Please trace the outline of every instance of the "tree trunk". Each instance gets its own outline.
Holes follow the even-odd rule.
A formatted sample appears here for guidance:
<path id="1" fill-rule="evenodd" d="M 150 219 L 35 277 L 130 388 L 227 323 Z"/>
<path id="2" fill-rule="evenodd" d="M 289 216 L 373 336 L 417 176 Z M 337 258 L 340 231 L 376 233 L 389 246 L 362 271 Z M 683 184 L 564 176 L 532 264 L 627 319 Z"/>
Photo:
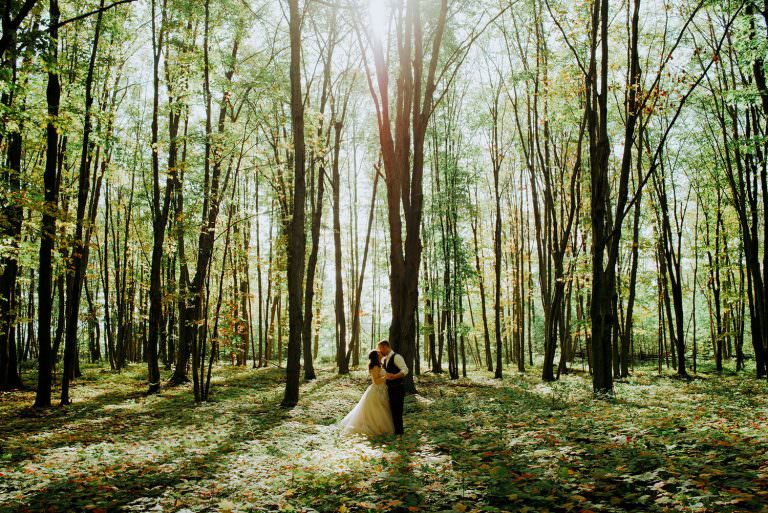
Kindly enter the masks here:
<path id="1" fill-rule="evenodd" d="M 16 342 L 16 319 L 18 315 L 19 302 L 17 298 L 19 294 L 17 280 L 19 272 L 19 259 L 18 254 L 22 231 L 23 209 L 20 196 L 22 192 L 21 180 L 22 148 L 22 137 L 23 125 L 20 120 L 18 127 L 7 134 L 5 168 L 2 173 L 2 180 L 7 196 L 1 216 L 4 220 L 2 231 L 4 237 L 12 248 L 10 252 L 5 251 L 0 261 L 0 266 L 3 270 L 0 280 L 0 390 L 7 390 L 22 387 L 22 382 L 18 369 Z M 10 35 L 9 46 L 4 55 L 3 68 L 11 71 L 11 90 L 17 81 L 16 58 L 16 43 L 14 35 Z M 5 91 L 2 96 L 2 103 L 5 108 L 10 108 L 15 99 L 12 91 Z M 3 30 L 5 37 L 7 28 Z"/>
<path id="2" fill-rule="evenodd" d="M 486 296 L 484 274 L 480 264 L 480 250 L 478 242 L 478 221 L 474 218 L 471 224 L 473 235 L 475 253 L 475 267 L 479 284 L 481 311 L 483 326 L 483 336 L 485 352 L 485 365 L 488 372 L 493 372 L 493 364 L 490 337 L 488 325 L 486 302 Z"/>
<path id="3" fill-rule="evenodd" d="M 56 66 L 50 66 L 48 73 L 48 80 L 46 96 L 47 100 L 48 120 L 46 130 L 46 161 L 44 174 L 45 206 L 41 223 L 42 231 L 39 256 L 38 291 L 38 333 L 39 355 L 38 382 L 34 407 L 49 407 L 51 403 L 52 369 L 54 356 L 51 349 L 52 283 L 52 255 L 56 231 L 56 211 L 58 203 L 58 189 L 56 181 L 58 140 L 57 123 L 61 90 Z M 50 25 L 48 31 L 49 40 L 48 57 L 54 64 L 58 59 L 58 24 L 60 16 L 58 0 L 49 0 Z"/>
<path id="4" fill-rule="evenodd" d="M 633 222 L 633 234 L 631 256 L 631 265 L 629 287 L 624 331 L 621 342 L 622 346 L 621 373 L 621 377 L 625 378 L 629 376 L 630 349 L 630 343 L 632 339 L 634 303 L 635 303 L 637 278 L 639 259 L 639 229 L 641 214 L 641 204 L 642 202 L 641 193 L 639 191 L 634 209 Z M 641 179 L 639 172 L 638 174 L 638 184 Z M 638 163 L 638 172 L 640 167 Z"/>
<path id="5" fill-rule="evenodd" d="M 299 393 L 301 347 L 303 328 L 302 288 L 304 283 L 306 238 L 305 231 L 305 198 L 306 192 L 305 173 L 304 109 L 301 80 L 301 16 L 298 0 L 289 0 L 290 65 L 291 105 L 291 123 L 293 134 L 293 162 L 294 166 L 292 214 L 287 229 L 287 267 L 289 330 L 288 351 L 286 367 L 286 384 L 284 397 L 281 403 L 283 407 L 293 407 L 298 403 Z"/>
<path id="6" fill-rule="evenodd" d="M 421 19 L 421 6 L 419 0 L 408 0 L 404 8 L 403 22 L 398 24 L 398 78 L 396 82 L 394 103 L 390 104 L 389 60 L 385 58 L 382 41 L 374 35 L 373 48 L 377 87 L 369 79 L 369 89 L 375 101 L 382 157 L 386 177 L 390 251 L 390 296 L 392 316 L 389 332 L 389 337 L 393 350 L 401 354 L 409 368 L 413 366 L 415 354 L 415 315 L 418 304 L 418 290 L 422 248 L 420 232 L 423 204 L 424 143 L 427 125 L 432 113 L 437 69 L 448 10 L 447 0 L 441 0 L 436 22 L 431 32 L 432 49 L 425 79 L 425 69 Z M 406 378 L 406 391 L 415 392 L 412 372 Z M 390 116 L 390 108 L 396 106 L 394 124 Z"/>
<path id="7" fill-rule="evenodd" d="M 337 332 L 337 346 L 336 361 L 339 374 L 349 374 L 347 354 L 346 335 L 346 322 L 344 304 L 344 292 L 342 276 L 342 252 L 340 217 L 340 177 L 338 159 L 334 156 L 332 168 L 332 176 L 331 180 L 332 186 L 333 226 L 335 277 L 335 316 Z M 337 135 L 334 147 L 340 143 Z"/>
<path id="8" fill-rule="evenodd" d="M 166 18 L 165 3 L 161 8 L 161 22 L 158 30 L 155 21 L 155 0 L 153 0 L 151 6 L 153 65 L 153 104 L 151 128 L 152 138 L 152 201 L 151 205 L 153 233 L 149 291 L 149 325 L 147 347 L 148 381 L 148 394 L 157 393 L 160 389 L 160 377 L 158 351 L 158 342 L 163 321 L 162 306 L 162 266 L 165 237 L 176 169 L 177 135 L 181 114 L 178 110 L 171 109 L 169 123 L 170 139 L 169 137 L 168 165 L 165 188 L 161 204 L 159 149 L 158 147 L 159 135 L 158 121 L 159 115 L 160 77 L 159 70 L 166 29 Z M 173 103 L 173 98 L 169 93 L 169 103 Z"/>
<path id="9" fill-rule="evenodd" d="M 597 0 L 593 3 L 591 33 L 590 62 L 586 83 L 587 109 L 587 121 L 590 143 L 591 200 L 592 242 L 592 294 L 590 308 L 592 327 L 593 390 L 597 394 L 613 394 L 612 357 L 612 329 L 614 321 L 612 303 L 615 288 L 615 268 L 610 260 L 606 266 L 605 257 L 610 229 L 608 223 L 609 179 L 608 175 L 609 149 L 607 109 L 608 93 L 608 34 L 609 12 L 607 0 Z M 600 89 L 598 92 L 597 51 L 598 42 L 601 46 L 600 65 Z"/>
<path id="10" fill-rule="evenodd" d="M 89 197 L 90 181 L 90 169 L 92 145 L 90 139 L 92 128 L 91 113 L 93 101 L 92 91 L 95 65 L 100 37 L 103 12 L 98 12 L 88 70 L 85 83 L 85 107 L 82 146 L 79 172 L 75 235 L 72 252 L 72 275 L 67 284 L 67 316 L 64 357 L 64 368 L 62 376 L 61 405 L 70 404 L 69 391 L 70 378 L 74 377 L 77 354 L 77 332 L 81 295 L 87 267 L 93 223 L 89 218 L 86 222 L 86 209 Z M 98 203 L 99 190 L 95 188 L 91 202 Z M 94 163 L 94 176 L 98 167 L 98 163 Z M 99 8 L 103 8 L 105 0 L 101 0 Z"/>
<path id="11" fill-rule="evenodd" d="M 354 313 L 350 346 L 358 348 L 360 344 L 360 319 L 362 292 L 369 249 L 370 240 L 375 211 L 377 190 L 380 171 L 380 164 L 374 167 L 375 172 L 372 190 L 372 194 L 367 225 L 365 242 L 362 260 L 356 286 L 355 296 L 353 302 L 353 311 Z"/>

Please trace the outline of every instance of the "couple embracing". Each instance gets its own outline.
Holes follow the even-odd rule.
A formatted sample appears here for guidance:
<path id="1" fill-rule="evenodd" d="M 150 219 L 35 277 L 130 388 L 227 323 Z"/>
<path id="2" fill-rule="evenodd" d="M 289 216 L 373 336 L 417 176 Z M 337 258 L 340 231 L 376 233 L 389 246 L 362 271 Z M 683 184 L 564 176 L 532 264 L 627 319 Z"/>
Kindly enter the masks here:
<path id="1" fill-rule="evenodd" d="M 365 392 L 356 406 L 340 423 L 343 434 L 358 433 L 369 436 L 377 436 L 394 434 L 399 435 L 403 434 L 403 409 L 405 394 L 404 380 L 409 371 L 402 356 L 392 350 L 389 342 L 385 340 L 378 344 L 378 350 L 370 351 L 368 368 L 372 383 Z"/>

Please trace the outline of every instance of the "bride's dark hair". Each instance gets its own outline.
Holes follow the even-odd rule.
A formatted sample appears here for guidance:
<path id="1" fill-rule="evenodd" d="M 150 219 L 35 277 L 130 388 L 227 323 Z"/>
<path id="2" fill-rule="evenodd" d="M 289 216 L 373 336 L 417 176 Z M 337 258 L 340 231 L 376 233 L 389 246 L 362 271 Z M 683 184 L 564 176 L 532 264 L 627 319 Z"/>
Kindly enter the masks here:
<path id="1" fill-rule="evenodd" d="M 375 367 L 380 367 L 379 359 L 379 355 L 377 350 L 374 350 L 370 351 L 368 356 L 369 360 L 369 364 L 368 366 L 369 370 Z"/>

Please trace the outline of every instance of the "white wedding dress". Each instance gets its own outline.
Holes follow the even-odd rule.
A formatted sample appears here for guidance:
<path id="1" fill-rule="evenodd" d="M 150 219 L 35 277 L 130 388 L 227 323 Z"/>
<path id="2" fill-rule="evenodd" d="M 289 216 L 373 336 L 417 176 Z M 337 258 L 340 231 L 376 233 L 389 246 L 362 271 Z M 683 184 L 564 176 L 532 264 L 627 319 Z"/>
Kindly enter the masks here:
<path id="1" fill-rule="evenodd" d="M 369 371 L 373 382 L 366 390 L 358 403 L 340 423 L 342 435 L 357 433 L 369 436 L 380 436 L 394 433 L 394 428 L 385 378 L 386 373 L 381 367 L 375 367 Z"/>

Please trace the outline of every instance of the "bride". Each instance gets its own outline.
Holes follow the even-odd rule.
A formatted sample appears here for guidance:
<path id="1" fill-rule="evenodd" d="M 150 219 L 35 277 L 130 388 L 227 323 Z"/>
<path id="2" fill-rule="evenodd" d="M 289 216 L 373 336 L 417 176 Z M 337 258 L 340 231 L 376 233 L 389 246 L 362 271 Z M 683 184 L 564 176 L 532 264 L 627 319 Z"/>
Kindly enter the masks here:
<path id="1" fill-rule="evenodd" d="M 343 435 L 355 433 L 371 436 L 389 435 L 394 433 L 394 428 L 386 384 L 386 373 L 381 364 L 381 355 L 378 351 L 374 350 L 369 353 L 369 363 L 368 368 L 372 383 L 367 389 L 356 406 L 340 423 Z"/>

